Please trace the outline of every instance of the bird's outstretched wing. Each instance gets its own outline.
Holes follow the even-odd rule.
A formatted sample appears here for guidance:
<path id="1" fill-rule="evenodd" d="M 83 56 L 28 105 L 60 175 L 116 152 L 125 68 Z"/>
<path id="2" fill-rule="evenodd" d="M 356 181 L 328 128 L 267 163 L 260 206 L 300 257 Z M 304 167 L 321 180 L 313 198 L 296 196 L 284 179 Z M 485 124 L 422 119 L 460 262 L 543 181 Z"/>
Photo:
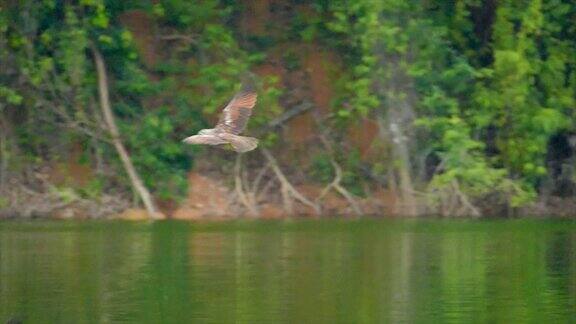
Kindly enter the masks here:
<path id="1" fill-rule="evenodd" d="M 214 145 L 218 145 L 222 144 L 227 143 L 227 142 L 216 136 L 212 135 L 193 135 L 183 140 L 184 143 L 191 144 L 195 144 Z"/>
<path id="2" fill-rule="evenodd" d="M 226 133 L 237 135 L 241 133 L 245 128 L 250 116 L 251 116 L 253 107 L 255 106 L 257 98 L 257 93 L 251 88 L 246 87 L 233 97 L 233 98 L 223 110 L 218 123 L 215 128 Z"/>

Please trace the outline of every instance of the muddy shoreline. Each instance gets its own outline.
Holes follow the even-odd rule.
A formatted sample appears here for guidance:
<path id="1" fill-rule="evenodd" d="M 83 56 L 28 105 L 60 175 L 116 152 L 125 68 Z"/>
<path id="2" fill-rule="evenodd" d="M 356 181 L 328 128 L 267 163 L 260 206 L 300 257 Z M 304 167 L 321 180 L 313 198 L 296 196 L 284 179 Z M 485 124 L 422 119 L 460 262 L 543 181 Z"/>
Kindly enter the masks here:
<path id="1" fill-rule="evenodd" d="M 361 213 L 351 207 L 350 203 L 336 192 L 328 192 L 319 202 L 318 198 L 325 186 L 313 184 L 303 184 L 295 185 L 296 190 L 319 206 L 319 211 L 299 202 L 294 202 L 289 211 L 279 196 L 273 192 L 256 200 L 254 206 L 250 209 L 238 196 L 238 192 L 223 180 L 192 171 L 189 175 L 190 188 L 186 197 L 178 203 L 171 201 L 157 201 L 162 213 L 162 219 L 201 221 L 218 221 L 240 219 L 314 219 L 397 218 L 404 218 L 398 198 L 389 192 L 383 191 L 376 192 L 365 198 L 355 198 L 355 202 Z M 2 199 L 0 207 L 0 219 L 102 219 L 147 220 L 149 216 L 146 210 L 134 204 L 129 194 L 122 192 L 103 194 L 97 197 L 84 197 L 70 188 L 58 188 L 47 182 L 33 186 L 19 182 L 14 182 L 11 187 L 0 195 Z M 409 216 L 413 218 L 459 218 L 463 219 L 482 218 L 563 218 L 576 219 L 576 199 L 569 197 L 565 198 L 552 196 L 545 199 L 541 198 L 537 201 L 523 208 L 506 209 L 490 201 L 476 202 L 482 216 L 465 215 L 455 216 L 446 215 L 442 216 L 423 202 L 417 207 L 420 212 L 418 216 Z"/>

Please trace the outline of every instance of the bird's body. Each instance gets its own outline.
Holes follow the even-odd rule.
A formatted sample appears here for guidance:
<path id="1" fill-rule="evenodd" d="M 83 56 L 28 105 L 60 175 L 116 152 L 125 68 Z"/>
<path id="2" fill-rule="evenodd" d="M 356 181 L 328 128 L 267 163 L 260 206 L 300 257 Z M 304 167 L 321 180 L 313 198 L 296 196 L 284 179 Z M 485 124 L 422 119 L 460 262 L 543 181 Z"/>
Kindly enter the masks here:
<path id="1" fill-rule="evenodd" d="M 220 119 L 215 128 L 209 129 L 203 129 L 199 131 L 197 135 L 190 136 L 182 141 L 188 144 L 213 145 L 219 145 L 230 144 L 233 150 L 241 153 L 250 151 L 256 148 L 258 144 L 258 139 L 239 135 L 244 129 L 252 113 L 252 110 L 256 103 L 257 95 L 253 90 L 245 88 L 233 97 L 233 98 L 223 110 Z"/>

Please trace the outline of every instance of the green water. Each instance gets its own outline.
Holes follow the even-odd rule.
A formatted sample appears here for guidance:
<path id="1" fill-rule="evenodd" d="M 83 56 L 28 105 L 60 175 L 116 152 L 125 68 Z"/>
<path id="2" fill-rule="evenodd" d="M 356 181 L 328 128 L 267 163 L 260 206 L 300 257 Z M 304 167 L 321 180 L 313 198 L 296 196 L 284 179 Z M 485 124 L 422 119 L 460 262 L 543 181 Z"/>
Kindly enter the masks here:
<path id="1" fill-rule="evenodd" d="M 528 221 L 326 221 L 201 224 L 174 222 L 140 223 L 106 222 L 44 222 L 40 223 L 0 222 L 0 324 L 13 317 L 25 323 L 576 323 L 576 222 Z"/>

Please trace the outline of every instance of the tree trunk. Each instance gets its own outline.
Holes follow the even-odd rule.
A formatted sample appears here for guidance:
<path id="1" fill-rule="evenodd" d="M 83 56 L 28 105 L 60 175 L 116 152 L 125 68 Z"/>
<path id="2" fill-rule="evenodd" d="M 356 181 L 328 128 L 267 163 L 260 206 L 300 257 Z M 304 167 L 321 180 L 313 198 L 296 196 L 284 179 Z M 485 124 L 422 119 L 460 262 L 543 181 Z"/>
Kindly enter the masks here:
<path id="1" fill-rule="evenodd" d="M 151 219 L 158 219 L 163 218 L 162 214 L 158 212 L 150 193 L 143 183 L 139 175 L 134 167 L 130 157 L 121 140 L 118 128 L 117 127 L 112 110 L 110 106 L 108 87 L 107 75 L 105 63 L 99 51 L 94 47 L 92 48 L 95 60 L 98 78 L 98 84 L 100 100 L 100 104 L 106 125 L 112 138 L 112 142 L 119 155 L 123 165 L 129 176 L 133 189 L 137 192 L 145 207 Z"/>
<path id="2" fill-rule="evenodd" d="M 2 193 L 5 187 L 7 172 L 8 156 L 7 137 L 5 129 L 6 129 L 6 124 L 2 115 L 0 115 L 0 193 Z"/>
<path id="3" fill-rule="evenodd" d="M 398 185 L 401 201 L 399 213 L 408 216 L 418 216 L 418 203 L 414 193 L 413 184 L 413 179 L 410 160 L 410 143 L 407 135 L 409 126 L 411 128 L 415 115 L 412 102 L 413 97 L 412 90 L 407 85 L 411 84 L 412 80 L 408 77 L 401 67 L 401 61 L 398 54 L 390 54 L 384 49 L 383 44 L 376 44 L 375 52 L 379 60 L 379 64 L 386 70 L 390 71 L 390 77 L 376 86 L 381 98 L 385 98 L 386 106 L 379 114 L 378 119 L 381 136 L 389 136 L 391 140 L 392 150 L 392 155 L 395 161 L 395 170 L 397 175 Z"/>

